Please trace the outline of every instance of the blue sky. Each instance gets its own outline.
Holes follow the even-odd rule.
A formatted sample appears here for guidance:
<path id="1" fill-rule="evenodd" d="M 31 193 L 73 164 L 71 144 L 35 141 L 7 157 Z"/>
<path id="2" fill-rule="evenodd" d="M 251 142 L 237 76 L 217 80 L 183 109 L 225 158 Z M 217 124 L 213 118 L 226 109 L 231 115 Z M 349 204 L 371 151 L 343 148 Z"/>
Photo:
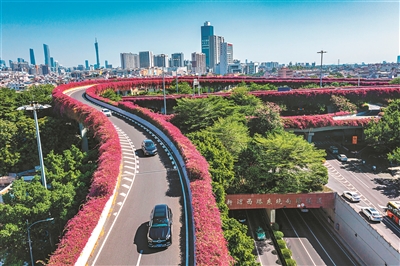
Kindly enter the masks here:
<path id="1" fill-rule="evenodd" d="M 98 39 L 101 65 L 107 60 L 115 67 L 120 65 L 120 52 L 128 52 L 151 51 L 155 54 L 183 52 L 186 59 L 190 59 L 191 52 L 201 52 L 200 27 L 209 20 L 214 27 L 214 34 L 225 37 L 225 41 L 233 44 L 234 59 L 262 62 L 274 61 L 279 63 L 314 62 L 320 63 L 320 54 L 316 53 L 322 49 L 327 52 L 324 56 L 324 64 L 358 63 L 395 62 L 400 53 L 399 34 L 400 23 L 399 18 L 400 5 L 399 0 L 336 0 L 286 0 L 281 1 L 257 0 L 228 1 L 214 0 L 147 1 L 123 0 L 110 1 L 94 0 L 35 1 L 31 0 L 1 0 L 1 36 L 0 58 L 16 61 L 19 56 L 29 61 L 29 49 L 33 47 L 37 63 L 44 63 L 43 44 L 49 45 L 51 56 L 63 66 L 75 66 L 89 60 L 90 65 L 95 63 L 94 39 Z"/>

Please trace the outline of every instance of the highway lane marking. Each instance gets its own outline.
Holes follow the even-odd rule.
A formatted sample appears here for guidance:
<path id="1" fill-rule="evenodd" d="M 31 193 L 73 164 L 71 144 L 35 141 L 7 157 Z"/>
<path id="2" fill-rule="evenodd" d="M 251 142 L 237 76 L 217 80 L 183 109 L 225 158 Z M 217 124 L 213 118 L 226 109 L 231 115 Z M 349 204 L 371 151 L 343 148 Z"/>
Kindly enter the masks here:
<path id="1" fill-rule="evenodd" d="M 303 242 L 299 236 L 297 232 L 293 226 L 293 225 L 289 219 L 288 218 L 284 210 L 283 211 L 283 212 L 286 218 L 293 230 L 299 240 L 305 251 L 307 253 L 313 264 L 313 265 L 317 265 L 312 258 L 310 254 L 303 243 Z"/>
<path id="2" fill-rule="evenodd" d="M 134 160 L 138 158 L 137 157 L 135 158 L 136 157 L 123 156 L 123 158 L 130 159 Z"/>
<path id="3" fill-rule="evenodd" d="M 353 262 L 353 265 L 357 265 L 353 260 L 342 247 L 336 240 L 332 234 L 327 230 L 324 224 L 320 223 L 324 229 L 327 233 L 327 234 L 331 236 L 331 239 L 335 240 L 334 241 L 347 257 L 349 260 Z M 317 221 L 318 219 L 313 212 L 312 214 L 315 218 Z M 304 221 L 303 217 L 300 216 L 303 220 Z M 308 228 L 308 225 L 307 226 Z M 311 232 L 311 229 L 310 230 Z"/>
<path id="4" fill-rule="evenodd" d="M 125 170 L 122 175 L 128 174 L 128 175 L 132 176 L 131 185 L 129 186 L 125 184 L 120 185 L 124 187 L 124 185 L 128 187 L 128 191 L 125 193 L 121 192 L 119 195 L 123 196 L 124 198 L 122 202 L 118 202 L 116 203 L 119 207 L 119 208 L 106 235 L 104 238 L 102 243 L 91 265 L 95 265 L 97 260 L 99 257 L 104 246 L 107 241 L 108 237 L 109 237 L 116 222 L 117 221 L 123 207 L 128 197 L 127 196 L 130 192 L 134 183 L 136 175 L 139 171 L 135 169 L 135 173 L 130 172 Z M 132 147 L 131 151 L 130 156 L 135 153 L 134 149 Z M 115 126 L 117 130 L 118 132 L 118 130 L 122 132 L 119 128 Z M 128 166 L 124 165 L 123 168 L 127 167 Z M 125 133 L 125 138 L 127 138 L 127 136 Z M 137 157 L 135 155 L 135 161 Z M 124 152 L 124 154 L 128 154 L 126 153 Z M 126 194 L 125 195 L 121 195 L 124 194 Z"/>
<path id="5" fill-rule="evenodd" d="M 128 164 L 132 164 L 136 165 L 136 162 L 133 162 L 124 160 L 123 162 Z"/>

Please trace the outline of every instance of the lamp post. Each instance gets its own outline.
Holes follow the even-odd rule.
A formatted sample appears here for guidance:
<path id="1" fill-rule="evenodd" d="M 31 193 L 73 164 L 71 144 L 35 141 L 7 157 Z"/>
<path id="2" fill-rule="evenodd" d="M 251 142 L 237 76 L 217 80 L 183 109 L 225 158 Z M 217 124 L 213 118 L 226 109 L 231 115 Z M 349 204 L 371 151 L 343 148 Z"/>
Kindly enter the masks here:
<path id="1" fill-rule="evenodd" d="M 28 227 L 27 226 L 28 236 L 28 240 L 30 252 L 31 261 L 31 265 L 34 266 L 34 261 L 32 252 L 32 248 L 30 236 L 30 228 L 34 225 L 38 223 L 51 221 L 55 219 L 53 218 L 48 218 L 46 219 L 37 221 L 28 226 L 28 220 L 26 220 L 27 225 Z"/>
<path id="2" fill-rule="evenodd" d="M 163 89 L 163 93 L 164 107 L 164 115 L 168 114 L 167 113 L 166 106 L 166 99 L 165 84 L 164 69 L 166 60 L 165 62 L 165 54 L 161 54 L 161 55 L 163 59 L 162 65 L 163 64 L 162 70 L 163 74 L 162 72 Z"/>
<path id="3" fill-rule="evenodd" d="M 43 105 L 38 103 L 38 102 L 33 101 L 29 104 L 31 105 L 27 105 L 20 107 L 18 107 L 17 110 L 24 110 L 33 111 L 35 123 L 36 130 L 37 142 L 39 157 L 41 172 L 41 179 L 43 186 L 47 189 L 44 166 L 41 145 L 39 129 L 38 123 L 37 114 L 36 110 L 46 109 L 50 107 L 52 107 L 51 106 L 47 104 Z"/>
<path id="4" fill-rule="evenodd" d="M 320 74 L 320 87 L 322 87 L 322 69 L 323 55 L 323 54 L 328 52 L 322 50 L 316 53 L 320 53 L 321 55 L 321 59 Z"/>

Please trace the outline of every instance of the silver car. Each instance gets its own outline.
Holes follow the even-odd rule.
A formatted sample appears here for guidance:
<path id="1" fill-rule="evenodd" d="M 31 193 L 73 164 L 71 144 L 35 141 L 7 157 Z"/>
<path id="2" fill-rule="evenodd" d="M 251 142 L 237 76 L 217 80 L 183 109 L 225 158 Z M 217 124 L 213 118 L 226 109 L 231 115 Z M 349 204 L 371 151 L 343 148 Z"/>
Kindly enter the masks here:
<path id="1" fill-rule="evenodd" d="M 344 197 L 348 199 L 349 201 L 354 202 L 360 202 L 360 197 L 356 192 L 348 191 L 344 191 L 342 195 Z"/>
<path id="2" fill-rule="evenodd" d="M 366 208 L 362 208 L 362 212 L 365 214 L 369 221 L 374 221 L 379 222 L 383 220 L 383 218 L 381 214 L 375 209 L 371 207 L 364 207 Z"/>

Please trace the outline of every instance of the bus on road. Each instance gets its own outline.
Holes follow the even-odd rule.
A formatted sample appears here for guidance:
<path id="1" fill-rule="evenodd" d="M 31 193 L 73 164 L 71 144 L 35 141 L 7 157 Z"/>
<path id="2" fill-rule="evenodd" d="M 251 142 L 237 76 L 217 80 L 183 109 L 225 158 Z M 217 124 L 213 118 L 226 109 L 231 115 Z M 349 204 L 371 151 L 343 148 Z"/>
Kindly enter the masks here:
<path id="1" fill-rule="evenodd" d="M 391 219 L 398 225 L 400 226 L 400 201 L 389 201 L 386 208 L 386 215 Z"/>

